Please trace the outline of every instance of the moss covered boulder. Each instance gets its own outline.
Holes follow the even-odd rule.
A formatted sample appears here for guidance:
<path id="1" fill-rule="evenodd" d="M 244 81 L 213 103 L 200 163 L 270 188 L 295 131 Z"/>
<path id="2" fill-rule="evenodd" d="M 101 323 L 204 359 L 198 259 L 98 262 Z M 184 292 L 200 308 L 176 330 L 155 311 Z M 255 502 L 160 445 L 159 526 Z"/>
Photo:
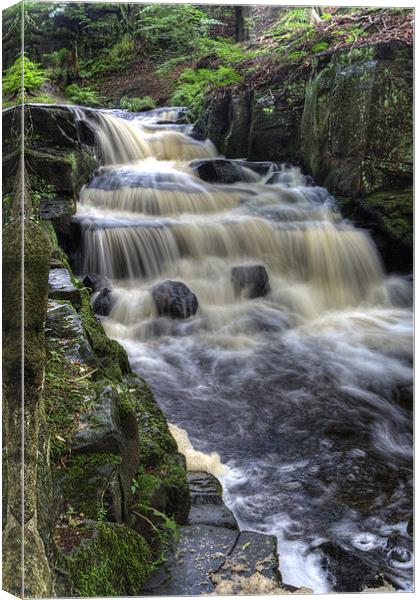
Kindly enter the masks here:
<path id="1" fill-rule="evenodd" d="M 149 546 L 143 537 L 137 533 L 121 525 L 109 523 L 100 523 L 82 525 L 83 535 L 81 543 L 65 557 L 65 562 L 71 577 L 74 594 L 84 597 L 95 597 L 138 596 L 145 580 L 153 569 L 153 557 Z"/>

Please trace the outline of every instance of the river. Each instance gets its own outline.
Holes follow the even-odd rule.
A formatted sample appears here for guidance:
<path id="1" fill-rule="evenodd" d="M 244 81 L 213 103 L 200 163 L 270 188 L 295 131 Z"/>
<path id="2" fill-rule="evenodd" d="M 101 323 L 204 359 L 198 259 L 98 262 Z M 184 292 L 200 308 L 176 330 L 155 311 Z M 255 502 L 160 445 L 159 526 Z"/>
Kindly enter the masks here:
<path id="1" fill-rule="evenodd" d="M 221 476 L 227 502 L 243 528 L 277 535 L 283 580 L 292 585 L 311 587 L 315 592 L 348 591 L 342 575 L 356 559 L 382 573 L 399 589 L 412 590 L 413 564 L 411 537 L 406 532 L 412 512 L 412 411 L 402 400 L 412 383 L 412 283 L 406 278 L 387 275 L 369 234 L 343 219 L 329 191 L 313 185 L 297 168 L 287 165 L 272 167 L 264 176 L 242 166 L 243 181 L 228 185 L 207 183 L 198 178 L 191 161 L 216 158 L 218 152 L 210 141 L 201 142 L 191 137 L 191 125 L 176 123 L 180 110 L 163 109 L 137 115 L 121 111 L 97 111 L 92 122 L 96 130 L 97 153 L 102 165 L 80 195 L 76 217 L 81 227 L 81 248 L 76 260 L 78 274 L 99 273 L 110 277 L 115 305 L 103 323 L 109 336 L 118 340 L 127 350 L 133 369 L 148 381 L 169 422 L 186 431 L 194 448 L 205 453 L 217 452 L 226 469 Z M 149 290 L 164 280 L 181 281 L 196 294 L 199 306 L 197 313 L 184 320 L 159 316 Z M 238 290 L 232 283 L 233 267 L 264 267 L 269 280 L 265 295 L 254 297 L 248 286 Z"/>

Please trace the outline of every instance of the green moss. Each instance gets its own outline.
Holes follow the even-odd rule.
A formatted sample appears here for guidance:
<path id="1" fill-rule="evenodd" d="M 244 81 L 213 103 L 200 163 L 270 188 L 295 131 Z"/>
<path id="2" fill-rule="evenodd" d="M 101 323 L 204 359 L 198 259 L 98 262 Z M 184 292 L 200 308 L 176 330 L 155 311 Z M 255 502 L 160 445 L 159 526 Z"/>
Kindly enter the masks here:
<path id="1" fill-rule="evenodd" d="M 65 469 L 60 471 L 58 478 L 60 489 L 67 503 L 79 514 L 90 519 L 99 520 L 106 518 L 107 510 L 103 503 L 103 496 L 108 487 L 112 476 L 116 471 L 122 460 L 120 456 L 102 453 L 100 454 L 72 456 Z"/>
<path id="2" fill-rule="evenodd" d="M 82 306 L 79 312 L 82 319 L 82 323 L 93 350 L 97 358 L 101 374 L 112 381 L 121 381 L 123 374 L 129 374 L 131 371 L 126 351 L 119 343 L 107 337 L 102 325 L 98 319 L 94 315 L 90 302 L 90 297 L 87 289 L 81 290 L 82 300 Z"/>
<path id="3" fill-rule="evenodd" d="M 385 191 L 377 192 L 366 197 L 361 202 L 362 206 L 374 214 L 376 218 L 391 238 L 412 246 L 413 242 L 413 192 L 412 188 L 399 191 Z"/>
<path id="4" fill-rule="evenodd" d="M 137 475 L 132 484 L 132 489 L 135 494 L 136 503 L 143 505 L 150 505 L 151 503 L 153 494 L 162 484 L 161 478 L 155 474 L 147 472 L 143 466 L 141 466 Z"/>
<path id="5" fill-rule="evenodd" d="M 87 368 L 80 363 L 71 361 L 63 355 L 66 347 L 61 345 L 60 340 L 48 338 L 48 344 L 47 359 L 45 367 L 44 399 L 45 413 L 50 435 L 52 458 L 56 459 L 68 449 L 69 440 L 78 428 L 79 415 L 90 409 L 96 400 L 96 390 L 89 377 L 85 377 Z"/>
<path id="6" fill-rule="evenodd" d="M 165 416 L 157 404 L 149 387 L 143 380 L 139 380 L 135 401 L 135 408 L 139 425 L 140 459 L 141 463 L 146 466 L 156 466 L 164 462 L 167 453 L 172 453 L 177 451 L 177 445 L 169 430 Z"/>
<path id="7" fill-rule="evenodd" d="M 83 542 L 68 556 L 66 560 L 72 579 L 75 591 L 78 595 L 86 597 L 103 596 L 135 596 L 140 594 L 142 586 L 146 578 L 152 571 L 153 567 L 151 551 L 147 543 L 141 535 L 123 526 L 107 523 L 99 523 L 92 538 Z"/>

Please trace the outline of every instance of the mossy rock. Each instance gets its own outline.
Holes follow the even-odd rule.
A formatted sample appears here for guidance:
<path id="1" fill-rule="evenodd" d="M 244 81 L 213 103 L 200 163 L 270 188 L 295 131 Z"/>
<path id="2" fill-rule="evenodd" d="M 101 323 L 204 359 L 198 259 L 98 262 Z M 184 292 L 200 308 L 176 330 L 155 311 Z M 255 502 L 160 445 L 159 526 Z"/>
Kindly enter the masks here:
<path id="1" fill-rule="evenodd" d="M 82 302 L 82 306 L 79 312 L 82 319 L 82 323 L 98 362 L 99 369 L 103 375 L 113 381 L 121 381 L 123 375 L 130 374 L 131 370 L 126 352 L 118 342 L 107 337 L 107 336 L 100 321 L 94 315 L 90 302 L 90 296 L 87 289 L 81 290 Z"/>
<path id="2" fill-rule="evenodd" d="M 94 525 L 87 525 L 91 530 L 91 539 L 86 539 L 66 557 L 66 563 L 71 579 L 74 593 L 83 597 L 92 597 L 139 596 L 145 579 L 153 572 L 153 557 L 149 546 L 141 535 L 124 526 L 110 523 L 101 523 Z"/>
<path id="3" fill-rule="evenodd" d="M 65 469 L 58 470 L 56 481 L 64 500 L 65 506 L 71 506 L 72 510 L 90 519 L 97 520 L 103 511 L 107 518 L 114 521 L 121 521 L 122 492 L 118 480 L 118 470 L 121 463 L 121 456 L 108 453 L 98 453 L 94 454 L 73 456 Z"/>
<path id="4" fill-rule="evenodd" d="M 25 117 L 26 129 L 29 133 L 26 137 L 26 145 L 36 147 L 41 144 L 51 147 L 60 148 L 75 147 L 78 143 L 78 139 L 74 113 L 68 107 L 57 107 L 53 106 L 49 107 L 35 106 L 25 106 Z"/>
<path id="5" fill-rule="evenodd" d="M 387 234 L 393 239 L 412 247 L 413 243 L 413 189 L 409 188 L 404 190 L 399 190 L 381 191 L 367 196 L 360 200 L 361 205 L 375 215 L 378 221 L 383 227 Z"/>
<path id="6" fill-rule="evenodd" d="M 151 477 L 156 477 L 160 479 L 164 487 L 166 498 L 165 512 L 169 515 L 174 517 L 178 523 L 186 522 L 190 506 L 189 488 L 186 473 L 185 459 L 177 450 L 177 445 L 169 429 L 165 416 L 157 404 L 150 389 L 143 380 L 137 378 L 136 385 L 135 408 L 139 429 L 140 460 L 139 483 L 140 494 L 143 494 L 142 501 L 147 499 L 159 483 Z"/>
<path id="7" fill-rule="evenodd" d="M 407 188 L 401 190 L 395 189 L 379 191 L 361 198 L 353 199 L 340 199 L 339 204 L 344 216 L 350 218 L 358 226 L 368 229 L 380 253 L 386 268 L 390 272 L 411 273 L 413 264 L 413 188 Z"/>
<path id="8" fill-rule="evenodd" d="M 356 197 L 380 190 L 411 185 L 413 168 L 412 150 L 413 146 L 412 73 L 412 49 L 406 43 L 393 41 L 334 53 L 328 57 L 314 63 L 314 69 L 306 87 L 305 105 L 301 125 L 302 160 L 304 168 L 312 174 L 319 183 L 326 186 L 332 193 Z"/>

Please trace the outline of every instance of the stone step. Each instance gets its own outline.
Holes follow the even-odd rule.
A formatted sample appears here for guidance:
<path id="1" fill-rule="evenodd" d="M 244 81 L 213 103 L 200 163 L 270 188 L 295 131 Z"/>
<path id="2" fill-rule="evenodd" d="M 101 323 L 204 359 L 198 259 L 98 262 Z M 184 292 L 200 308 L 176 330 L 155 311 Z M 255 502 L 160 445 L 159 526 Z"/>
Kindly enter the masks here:
<path id="1" fill-rule="evenodd" d="M 273 589 L 280 588 L 281 578 L 278 566 L 276 537 L 247 531 L 240 532 L 236 521 L 233 515 L 223 502 L 221 485 L 215 477 L 205 472 L 188 472 L 188 479 L 190 487 L 191 508 L 187 525 L 180 528 L 179 542 L 167 555 L 167 559 L 146 582 L 142 590 L 142 595 L 151 596 L 183 596 L 213 594 L 218 585 L 228 582 L 231 587 L 240 586 L 240 582 L 256 576 L 269 581 Z"/>
<path id="2" fill-rule="evenodd" d="M 48 283 L 49 287 L 48 294 L 49 298 L 55 300 L 70 301 L 76 309 L 81 308 L 82 303 L 80 291 L 75 285 L 72 280 L 69 271 L 65 268 L 55 268 L 50 270 Z"/>

